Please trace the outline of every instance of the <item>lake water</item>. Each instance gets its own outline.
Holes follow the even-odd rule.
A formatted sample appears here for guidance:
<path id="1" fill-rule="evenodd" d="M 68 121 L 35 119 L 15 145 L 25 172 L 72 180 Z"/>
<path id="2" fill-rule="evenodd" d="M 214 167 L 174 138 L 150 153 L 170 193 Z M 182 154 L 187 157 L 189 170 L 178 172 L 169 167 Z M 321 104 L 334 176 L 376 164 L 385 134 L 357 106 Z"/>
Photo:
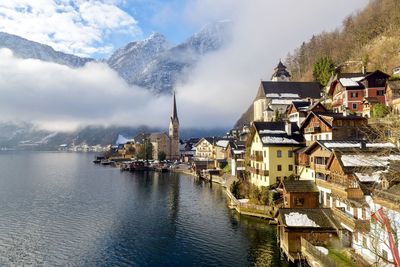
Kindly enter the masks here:
<path id="1" fill-rule="evenodd" d="M 63 265 L 78 266 L 282 266 L 276 242 L 276 228 L 263 220 L 241 216 L 228 209 L 226 197 L 220 186 L 206 183 L 182 174 L 171 174 L 149 173 L 145 174 L 121 173 L 118 169 L 93 165 L 93 154 L 32 152 L 0 152 L 0 266 L 31 265 L 58 266 Z"/>

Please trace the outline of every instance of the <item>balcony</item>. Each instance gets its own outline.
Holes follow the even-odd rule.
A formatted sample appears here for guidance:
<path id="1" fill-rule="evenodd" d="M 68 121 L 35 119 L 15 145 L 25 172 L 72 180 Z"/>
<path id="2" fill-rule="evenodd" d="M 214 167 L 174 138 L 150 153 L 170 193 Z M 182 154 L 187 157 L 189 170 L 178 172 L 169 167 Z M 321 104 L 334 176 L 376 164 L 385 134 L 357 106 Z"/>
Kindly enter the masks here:
<path id="1" fill-rule="evenodd" d="M 256 169 L 253 167 L 248 166 L 247 169 L 248 172 L 255 174 L 256 173 Z"/>
<path id="2" fill-rule="evenodd" d="M 260 175 L 265 176 L 269 176 L 269 170 L 261 170 L 259 171 Z"/>
<path id="3" fill-rule="evenodd" d="M 332 208 L 333 214 L 336 219 L 340 222 L 344 224 L 354 231 L 366 233 L 370 231 L 370 221 L 368 220 L 363 220 L 357 219 L 345 213 L 342 209 L 336 208 Z"/>
<path id="4" fill-rule="evenodd" d="M 320 131 L 320 126 L 313 126 L 305 128 L 304 132 L 307 134 L 319 133 Z"/>
<path id="5" fill-rule="evenodd" d="M 263 160 L 263 155 L 261 154 L 257 154 L 255 155 L 251 155 L 250 158 L 252 161 L 262 162 Z"/>

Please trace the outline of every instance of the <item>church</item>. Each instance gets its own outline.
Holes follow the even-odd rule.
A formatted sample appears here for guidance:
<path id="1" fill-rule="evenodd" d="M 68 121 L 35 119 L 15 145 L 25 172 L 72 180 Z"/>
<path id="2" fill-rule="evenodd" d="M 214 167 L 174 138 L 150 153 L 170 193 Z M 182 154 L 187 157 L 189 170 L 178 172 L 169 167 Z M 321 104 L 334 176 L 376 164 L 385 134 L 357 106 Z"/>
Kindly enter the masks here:
<path id="1" fill-rule="evenodd" d="M 173 104 L 172 113 L 169 122 L 169 130 L 168 134 L 164 132 L 151 133 L 149 137 L 151 143 L 153 147 L 153 159 L 159 159 L 160 152 L 164 152 L 166 156 L 166 159 L 171 160 L 180 160 L 180 154 L 179 149 L 180 145 L 179 130 L 179 121 L 177 113 L 176 97 L 174 91 L 173 98 Z"/>
<path id="2" fill-rule="evenodd" d="M 278 116 L 285 113 L 287 107 L 294 101 L 317 100 L 322 97 L 322 85 L 317 82 L 307 82 L 291 81 L 291 75 L 284 64 L 280 61 L 275 69 L 270 81 L 261 81 L 256 97 L 253 103 L 254 116 L 253 121 L 273 121 Z"/>

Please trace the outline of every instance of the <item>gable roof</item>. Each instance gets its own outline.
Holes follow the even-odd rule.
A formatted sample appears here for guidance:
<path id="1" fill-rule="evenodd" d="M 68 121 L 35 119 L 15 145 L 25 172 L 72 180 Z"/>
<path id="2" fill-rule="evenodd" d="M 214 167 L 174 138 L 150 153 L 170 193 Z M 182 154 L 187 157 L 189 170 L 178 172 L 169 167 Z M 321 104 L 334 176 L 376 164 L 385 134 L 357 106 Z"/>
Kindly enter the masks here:
<path id="1" fill-rule="evenodd" d="M 304 129 L 311 117 L 316 116 L 316 117 L 330 128 L 332 128 L 332 124 L 333 120 L 362 120 L 367 121 L 367 119 L 361 116 L 355 115 L 346 115 L 346 116 L 341 113 L 325 112 L 318 112 L 310 111 L 306 118 L 305 119 L 302 123 L 300 127 L 300 130 Z"/>
<path id="2" fill-rule="evenodd" d="M 286 192 L 301 193 L 313 192 L 317 193 L 319 192 L 318 188 L 314 182 L 315 181 L 307 180 L 284 180 L 282 183 L 284 188 Z"/>
<path id="3" fill-rule="evenodd" d="M 291 135 L 288 135 L 285 129 L 285 122 L 254 122 L 253 126 L 258 134 L 264 146 L 301 146 L 304 142 L 304 137 L 300 132 L 298 127 L 296 123 L 290 123 L 291 127 Z"/>
<path id="4" fill-rule="evenodd" d="M 332 210 L 327 208 L 301 209 L 295 208 L 291 209 L 287 208 L 280 208 L 279 211 L 279 216 L 280 220 L 284 226 L 288 227 L 305 228 L 317 228 L 337 230 L 342 228 L 338 222 L 334 219 Z"/>
<path id="5" fill-rule="evenodd" d="M 333 95 L 336 84 L 339 83 L 345 88 L 354 89 L 363 89 L 365 88 L 363 84 L 360 82 L 375 74 L 380 74 L 386 77 L 387 78 L 391 76 L 379 70 L 376 70 L 372 72 L 361 73 L 363 72 L 351 73 L 339 73 L 332 77 L 328 84 L 329 88 L 328 93 L 328 95 Z"/>
<path id="6" fill-rule="evenodd" d="M 261 81 L 257 95 L 255 99 L 263 98 L 267 97 L 267 94 L 276 94 L 275 98 L 285 97 L 285 93 L 293 98 L 298 98 L 303 99 L 310 98 L 317 99 L 321 98 L 322 89 L 322 85 L 317 82 L 291 82 Z"/>

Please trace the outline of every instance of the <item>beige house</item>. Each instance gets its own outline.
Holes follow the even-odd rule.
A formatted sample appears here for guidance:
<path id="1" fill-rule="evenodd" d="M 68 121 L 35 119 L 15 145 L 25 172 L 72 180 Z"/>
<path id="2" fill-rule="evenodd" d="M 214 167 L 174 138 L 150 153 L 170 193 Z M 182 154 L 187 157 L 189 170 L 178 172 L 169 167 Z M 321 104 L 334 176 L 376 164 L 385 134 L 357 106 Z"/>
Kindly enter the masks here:
<path id="1" fill-rule="evenodd" d="M 254 122 L 251 131 L 251 136 L 248 142 L 248 146 L 250 146 L 250 166 L 248 170 L 250 173 L 250 182 L 258 186 L 268 186 L 276 184 L 279 181 L 281 181 L 295 173 L 295 162 L 294 151 L 300 147 L 302 147 L 304 142 L 302 136 L 298 130 L 296 123 L 272 122 Z"/>

